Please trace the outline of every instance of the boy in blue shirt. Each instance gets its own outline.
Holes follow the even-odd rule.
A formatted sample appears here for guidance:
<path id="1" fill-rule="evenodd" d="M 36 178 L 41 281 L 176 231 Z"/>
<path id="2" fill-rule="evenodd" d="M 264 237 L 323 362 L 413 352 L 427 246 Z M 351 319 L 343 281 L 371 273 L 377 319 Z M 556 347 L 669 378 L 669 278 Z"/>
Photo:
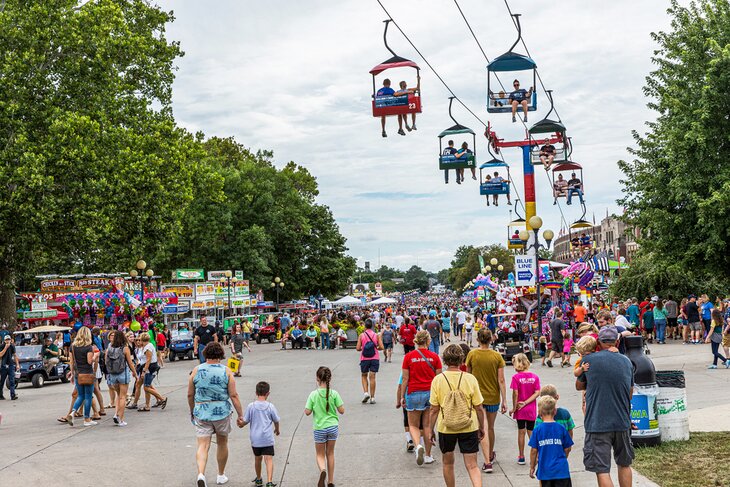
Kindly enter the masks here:
<path id="1" fill-rule="evenodd" d="M 573 438 L 573 431 L 575 427 L 575 424 L 569 411 L 565 408 L 557 407 L 557 402 L 559 399 L 559 395 L 556 386 L 552 384 L 545 384 L 540 391 L 540 397 L 544 397 L 548 396 L 553 398 L 556 403 L 556 410 L 553 419 L 556 423 L 562 425 L 568 432 L 570 437 Z M 539 415 L 536 421 L 536 425 L 542 423 L 543 421 Z"/>
<path id="2" fill-rule="evenodd" d="M 528 444 L 532 448 L 530 456 L 530 477 L 539 479 L 542 487 L 572 487 L 567 457 L 570 452 L 573 442 L 565 427 L 555 422 L 556 402 L 552 396 L 541 396 L 538 402 L 539 415 L 543 423 L 536 425 Z"/>
<path id="3" fill-rule="evenodd" d="M 255 459 L 255 466 L 256 478 L 253 482 L 255 486 L 259 487 L 263 486 L 262 473 L 262 460 L 266 463 L 267 479 L 266 487 L 276 487 L 273 478 L 274 435 L 278 436 L 280 432 L 279 428 L 280 418 L 277 410 L 274 405 L 267 401 L 270 393 L 270 385 L 263 381 L 256 384 L 256 401 L 249 404 L 245 410 L 242 428 L 250 423 L 250 439 Z"/>

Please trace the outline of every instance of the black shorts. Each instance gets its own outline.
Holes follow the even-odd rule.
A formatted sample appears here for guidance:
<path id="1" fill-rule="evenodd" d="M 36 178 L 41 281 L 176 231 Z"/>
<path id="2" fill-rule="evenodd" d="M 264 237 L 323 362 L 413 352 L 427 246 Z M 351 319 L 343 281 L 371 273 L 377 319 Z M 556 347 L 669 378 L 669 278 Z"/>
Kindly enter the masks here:
<path id="1" fill-rule="evenodd" d="M 415 346 L 412 346 L 404 344 L 403 347 L 404 347 L 404 351 L 406 354 L 410 352 L 415 350 Z"/>
<path id="2" fill-rule="evenodd" d="M 535 421 L 517 419 L 516 421 L 519 430 L 526 429 L 529 431 L 533 431 L 535 426 Z"/>
<path id="3" fill-rule="evenodd" d="M 563 479 L 559 479 L 541 480 L 539 485 L 542 487 L 572 487 L 572 483 L 570 478 Z"/>
<path id="4" fill-rule="evenodd" d="M 563 340 L 559 341 L 551 340 L 552 350 L 556 353 L 562 354 L 563 352 Z"/>
<path id="5" fill-rule="evenodd" d="M 627 467 L 631 465 L 635 456 L 631 438 L 630 430 L 625 431 L 621 431 L 594 433 L 586 432 L 584 442 L 584 451 L 583 462 L 586 470 L 593 473 L 609 473 L 611 468 L 611 451 L 613 450 L 615 464 L 623 467 Z"/>
<path id="6" fill-rule="evenodd" d="M 408 428 L 409 424 L 407 412 L 405 408 L 401 408 L 403 409 L 404 423 L 404 427 Z M 421 415 L 419 423 L 419 429 L 423 431 L 423 422 L 425 414 L 421 414 Z"/>
<path id="7" fill-rule="evenodd" d="M 391 342 L 385 342 L 384 341 L 383 346 L 385 350 L 394 348 L 393 347 L 393 343 Z"/>
<path id="8" fill-rule="evenodd" d="M 256 456 L 274 456 L 274 446 L 272 445 L 273 446 L 259 447 L 252 447 L 253 453 Z"/>
<path id="9" fill-rule="evenodd" d="M 678 319 L 676 318 L 667 318 L 667 326 L 672 327 L 676 327 L 677 325 Z"/>
<path id="10" fill-rule="evenodd" d="M 158 346 L 158 351 L 163 352 L 166 350 L 166 346 L 162 345 L 163 346 Z"/>
<path id="11" fill-rule="evenodd" d="M 457 433 L 451 434 L 439 432 L 438 437 L 440 451 L 444 454 L 454 452 L 458 442 L 460 454 L 474 454 L 479 452 L 479 440 L 477 431 L 474 431 L 466 433 Z"/>

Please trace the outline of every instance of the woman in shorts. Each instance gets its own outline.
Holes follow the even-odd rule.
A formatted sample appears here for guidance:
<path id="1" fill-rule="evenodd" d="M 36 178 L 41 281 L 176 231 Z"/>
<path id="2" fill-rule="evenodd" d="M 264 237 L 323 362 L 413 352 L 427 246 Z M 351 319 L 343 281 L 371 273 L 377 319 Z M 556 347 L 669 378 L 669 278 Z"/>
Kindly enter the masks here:
<path id="1" fill-rule="evenodd" d="M 192 369 L 188 384 L 188 400 L 191 422 L 196 429 L 197 443 L 196 459 L 198 471 L 197 487 L 207 486 L 204 473 L 206 468 L 212 435 L 216 435 L 218 466 L 217 484 L 225 484 L 228 480 L 224 472 L 228 451 L 228 436 L 231 430 L 232 405 L 236 410 L 238 427 L 243 427 L 243 412 L 232 373 L 221 361 L 226 356 L 221 343 L 211 342 L 204 347 L 203 354 L 207 361 Z"/>

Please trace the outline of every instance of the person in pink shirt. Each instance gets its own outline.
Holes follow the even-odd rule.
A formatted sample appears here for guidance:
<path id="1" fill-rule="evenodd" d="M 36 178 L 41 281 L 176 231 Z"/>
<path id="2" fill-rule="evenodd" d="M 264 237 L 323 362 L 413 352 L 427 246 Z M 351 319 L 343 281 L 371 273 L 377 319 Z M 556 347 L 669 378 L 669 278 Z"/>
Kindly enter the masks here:
<path id="1" fill-rule="evenodd" d="M 567 366 L 571 366 L 570 360 L 571 354 L 571 350 L 574 343 L 569 332 L 566 330 L 564 331 L 563 348 L 563 360 L 561 364 L 561 367 Z"/>
<path id="2" fill-rule="evenodd" d="M 524 452 L 525 444 L 525 432 L 530 437 L 534 428 L 537 415 L 536 401 L 540 393 L 540 382 L 539 378 L 536 374 L 529 372 L 530 362 L 525 354 L 521 353 L 512 357 L 512 363 L 514 368 L 517 372 L 512 378 L 510 387 L 512 390 L 512 398 L 513 406 L 509 414 L 516 420 L 518 428 L 518 445 L 519 453 L 517 463 L 520 465 L 526 465 Z"/>

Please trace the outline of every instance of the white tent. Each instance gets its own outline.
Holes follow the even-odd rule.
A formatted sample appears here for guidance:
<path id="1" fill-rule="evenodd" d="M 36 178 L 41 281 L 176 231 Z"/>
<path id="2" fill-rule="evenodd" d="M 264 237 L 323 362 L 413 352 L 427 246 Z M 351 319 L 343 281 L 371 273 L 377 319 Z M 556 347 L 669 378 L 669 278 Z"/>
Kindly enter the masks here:
<path id="1" fill-rule="evenodd" d="M 358 299 L 352 296 L 346 295 L 332 303 L 333 306 L 361 306 L 362 302 Z"/>
<path id="2" fill-rule="evenodd" d="M 370 304 L 372 305 L 376 305 L 393 304 L 397 303 L 397 300 L 387 297 L 382 297 L 372 301 Z"/>

